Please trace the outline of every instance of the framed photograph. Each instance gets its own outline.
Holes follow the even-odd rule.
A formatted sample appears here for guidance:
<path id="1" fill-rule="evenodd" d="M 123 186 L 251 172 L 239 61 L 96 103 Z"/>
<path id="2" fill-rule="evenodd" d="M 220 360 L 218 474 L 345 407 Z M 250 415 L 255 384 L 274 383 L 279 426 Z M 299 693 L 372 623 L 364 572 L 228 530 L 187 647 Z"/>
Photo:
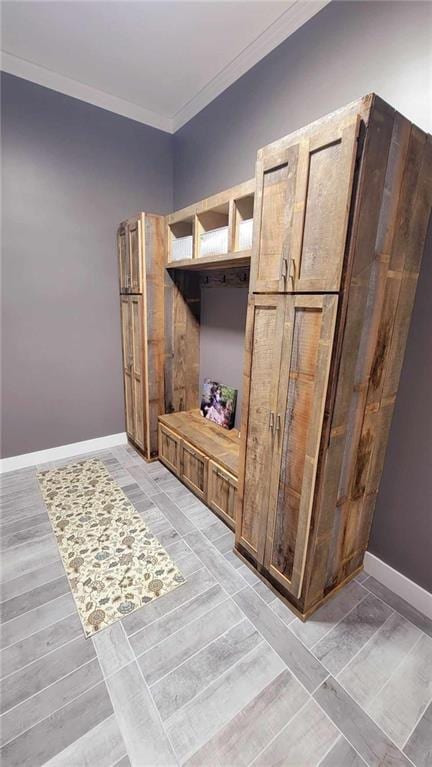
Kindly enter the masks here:
<path id="1" fill-rule="evenodd" d="M 237 397 L 237 389 L 225 385 L 206 378 L 204 381 L 202 395 L 200 411 L 202 415 L 207 419 L 226 429 L 230 429 L 234 428 Z"/>

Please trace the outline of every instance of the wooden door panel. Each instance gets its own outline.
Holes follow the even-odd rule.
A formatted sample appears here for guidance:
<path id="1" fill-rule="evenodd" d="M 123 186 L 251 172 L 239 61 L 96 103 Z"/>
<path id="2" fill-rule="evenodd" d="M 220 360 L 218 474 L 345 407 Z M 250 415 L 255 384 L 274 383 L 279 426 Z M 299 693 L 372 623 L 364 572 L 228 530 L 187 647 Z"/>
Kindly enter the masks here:
<path id="1" fill-rule="evenodd" d="M 123 363 L 123 374 L 125 402 L 125 411 L 126 431 L 129 437 L 135 439 L 134 409 L 133 404 L 132 366 L 132 361 L 133 357 L 132 352 L 131 329 L 131 309 L 129 297 L 121 296 L 121 323 L 122 341 Z"/>
<path id="2" fill-rule="evenodd" d="M 256 292 L 284 292 L 287 276 L 284 258 L 291 234 L 291 226 L 295 193 L 296 170 L 299 147 L 295 146 L 281 152 L 273 154 L 257 162 L 257 184 L 254 225 L 254 255 L 252 261 L 254 268 L 252 276 L 252 290 Z"/>
<path id="3" fill-rule="evenodd" d="M 128 245 L 130 265 L 130 293 L 139 294 L 143 291 L 142 279 L 141 256 L 141 252 L 143 245 L 141 226 L 141 220 L 140 217 L 128 220 Z"/>
<path id="4" fill-rule="evenodd" d="M 277 443 L 275 447 L 271 485 L 272 489 L 265 554 L 265 568 L 298 598 L 300 594 L 308 540 L 319 448 L 323 421 L 337 305 L 337 296 L 322 296 L 293 296 L 288 299 L 278 398 L 277 427 Z"/>
<path id="5" fill-rule="evenodd" d="M 164 463 L 174 472 L 178 475 L 180 474 L 180 438 L 164 426 L 159 423 L 158 437 L 159 435 L 159 458 Z"/>
<path id="6" fill-rule="evenodd" d="M 332 292 L 340 289 L 357 148 L 358 118 L 345 125 L 323 131 L 300 144 L 296 189 L 296 199 L 290 251 L 288 259 L 288 289 L 297 292 Z"/>
<path id="7" fill-rule="evenodd" d="M 144 400 L 143 339 L 143 309 L 141 296 L 130 296 L 131 318 L 132 373 L 133 399 L 135 441 L 138 446 L 143 450 L 145 449 L 146 439 L 146 430 Z"/>
<path id="8" fill-rule="evenodd" d="M 244 471 L 240 484 L 241 521 L 237 533 L 238 540 L 258 561 L 262 560 L 264 549 L 264 541 L 268 508 L 270 476 L 274 435 L 273 426 L 277 400 L 277 391 L 283 331 L 285 296 L 252 296 L 249 301 L 247 331 L 247 352 L 245 364 L 244 385 L 245 407 L 247 414 L 241 429 L 245 432 L 245 448 Z"/>
<path id="9" fill-rule="evenodd" d="M 183 441 L 181 444 L 180 470 L 181 470 L 180 478 L 186 484 L 200 497 L 205 500 L 207 496 L 208 459 L 205 455 L 195 448 Z"/>
<path id="10" fill-rule="evenodd" d="M 237 489 L 237 480 L 232 475 L 221 469 L 215 462 L 209 461 L 208 490 L 207 503 L 233 530 L 235 525 L 235 505 Z"/>
<path id="11" fill-rule="evenodd" d="M 117 234 L 117 243 L 119 267 L 119 277 L 120 293 L 126 293 L 130 292 L 130 268 L 127 237 L 127 222 L 122 222 L 119 227 Z"/>

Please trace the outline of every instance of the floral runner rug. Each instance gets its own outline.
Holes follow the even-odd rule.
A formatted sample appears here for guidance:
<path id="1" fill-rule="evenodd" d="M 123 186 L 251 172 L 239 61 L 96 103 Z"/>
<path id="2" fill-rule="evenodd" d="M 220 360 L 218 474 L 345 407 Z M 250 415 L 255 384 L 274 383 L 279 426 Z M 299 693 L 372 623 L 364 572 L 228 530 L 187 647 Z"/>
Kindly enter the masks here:
<path id="1" fill-rule="evenodd" d="M 158 540 L 149 530 L 138 513 L 99 459 L 91 459 L 56 469 L 38 472 L 38 479 L 86 637 L 90 636 L 121 618 L 184 583 L 185 579 Z"/>

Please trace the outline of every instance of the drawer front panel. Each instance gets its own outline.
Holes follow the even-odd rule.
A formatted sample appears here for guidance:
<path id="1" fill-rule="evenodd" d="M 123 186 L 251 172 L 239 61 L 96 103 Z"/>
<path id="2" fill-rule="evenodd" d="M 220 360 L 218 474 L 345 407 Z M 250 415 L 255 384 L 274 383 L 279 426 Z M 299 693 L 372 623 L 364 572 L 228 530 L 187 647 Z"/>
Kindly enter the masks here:
<path id="1" fill-rule="evenodd" d="M 183 482 L 197 495 L 206 501 L 207 495 L 208 459 L 206 456 L 191 445 L 183 441 L 181 444 L 180 477 Z"/>
<path id="2" fill-rule="evenodd" d="M 210 460 L 209 465 L 208 494 L 207 501 L 209 506 L 234 530 L 235 525 L 235 505 L 237 490 L 237 479 L 222 469 L 214 462 Z"/>
<path id="3" fill-rule="evenodd" d="M 170 469 L 178 475 L 180 472 L 180 438 L 164 426 L 159 423 L 159 459 Z"/>

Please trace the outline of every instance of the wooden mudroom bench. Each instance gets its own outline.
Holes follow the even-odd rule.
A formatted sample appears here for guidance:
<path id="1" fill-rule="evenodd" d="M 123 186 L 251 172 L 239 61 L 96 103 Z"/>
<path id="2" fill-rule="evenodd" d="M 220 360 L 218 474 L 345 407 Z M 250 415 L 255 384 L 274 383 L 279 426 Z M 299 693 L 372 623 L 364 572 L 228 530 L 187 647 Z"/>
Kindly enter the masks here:
<path id="1" fill-rule="evenodd" d="M 239 460 L 239 433 L 237 429 L 226 430 L 203 418 L 198 410 L 191 410 L 159 416 L 159 459 L 204 502 L 233 529 Z"/>

